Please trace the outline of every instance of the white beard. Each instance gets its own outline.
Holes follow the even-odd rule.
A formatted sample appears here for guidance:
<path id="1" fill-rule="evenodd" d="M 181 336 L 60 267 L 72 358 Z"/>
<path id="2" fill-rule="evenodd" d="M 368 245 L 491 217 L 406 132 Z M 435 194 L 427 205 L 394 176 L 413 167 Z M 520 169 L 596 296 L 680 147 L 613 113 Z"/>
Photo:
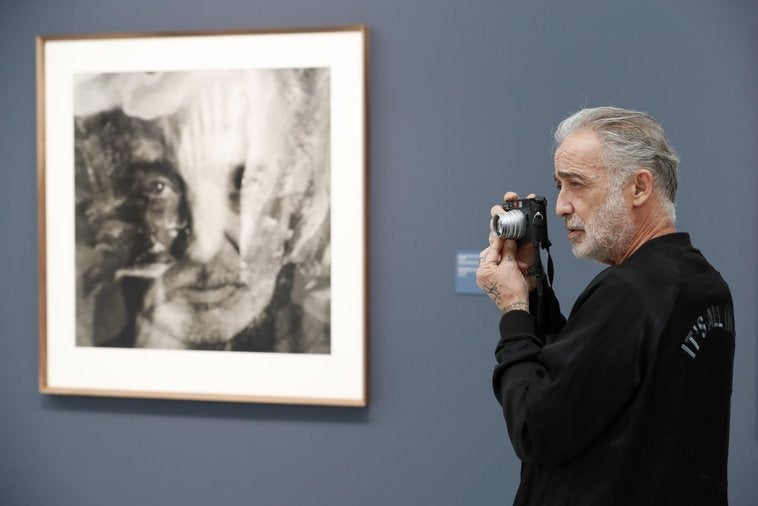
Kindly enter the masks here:
<path id="1" fill-rule="evenodd" d="M 620 185 L 611 190 L 605 200 L 586 224 L 577 218 L 565 218 L 566 228 L 575 228 L 584 230 L 584 237 L 572 242 L 572 252 L 578 258 L 583 258 L 607 264 L 612 264 L 626 252 L 634 234 L 634 224 L 625 208 Z"/>

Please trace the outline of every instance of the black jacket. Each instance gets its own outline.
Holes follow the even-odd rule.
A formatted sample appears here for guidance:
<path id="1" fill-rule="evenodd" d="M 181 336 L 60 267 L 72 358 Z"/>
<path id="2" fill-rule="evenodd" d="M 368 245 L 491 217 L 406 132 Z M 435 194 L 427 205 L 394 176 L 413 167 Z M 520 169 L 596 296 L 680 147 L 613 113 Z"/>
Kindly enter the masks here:
<path id="1" fill-rule="evenodd" d="M 640 247 L 626 262 L 603 270 L 578 298 L 567 321 L 561 315 L 553 293 L 547 287 L 539 301 L 532 294 L 532 313 L 513 311 L 502 316 L 493 382 L 495 394 L 503 409 L 510 439 L 522 463 L 521 483 L 514 505 L 522 506 L 723 505 L 727 504 L 727 457 L 734 340 L 733 306 L 729 289 L 717 271 L 691 246 L 688 234 L 675 233 L 654 239 Z"/>

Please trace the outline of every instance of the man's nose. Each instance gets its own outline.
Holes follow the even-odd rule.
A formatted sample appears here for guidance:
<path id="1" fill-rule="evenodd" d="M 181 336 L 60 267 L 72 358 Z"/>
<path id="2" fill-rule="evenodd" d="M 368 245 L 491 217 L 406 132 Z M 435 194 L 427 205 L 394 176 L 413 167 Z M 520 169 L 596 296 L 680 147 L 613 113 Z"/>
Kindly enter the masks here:
<path id="1" fill-rule="evenodd" d="M 187 252 L 192 261 L 203 264 L 211 261 L 221 249 L 225 241 L 225 232 L 229 219 L 229 211 L 227 206 L 225 189 L 219 181 L 208 177 L 189 177 L 187 181 L 188 187 L 193 190 L 189 200 L 190 211 L 192 218 L 192 229 Z"/>
<path id="2" fill-rule="evenodd" d="M 563 191 L 561 190 L 558 195 L 556 200 L 555 213 L 560 217 L 570 216 L 574 212 L 573 207 L 568 199 L 565 195 Z"/>

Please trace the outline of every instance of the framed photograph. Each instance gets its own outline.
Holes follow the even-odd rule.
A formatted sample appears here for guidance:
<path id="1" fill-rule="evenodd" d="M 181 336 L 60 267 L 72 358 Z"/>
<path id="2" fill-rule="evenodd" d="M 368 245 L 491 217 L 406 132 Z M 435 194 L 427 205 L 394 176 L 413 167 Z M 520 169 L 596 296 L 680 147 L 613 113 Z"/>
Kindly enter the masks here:
<path id="1" fill-rule="evenodd" d="M 367 31 L 364 25 L 315 29 L 37 37 L 39 245 L 40 269 L 40 389 L 42 393 L 351 406 L 367 405 Z"/>

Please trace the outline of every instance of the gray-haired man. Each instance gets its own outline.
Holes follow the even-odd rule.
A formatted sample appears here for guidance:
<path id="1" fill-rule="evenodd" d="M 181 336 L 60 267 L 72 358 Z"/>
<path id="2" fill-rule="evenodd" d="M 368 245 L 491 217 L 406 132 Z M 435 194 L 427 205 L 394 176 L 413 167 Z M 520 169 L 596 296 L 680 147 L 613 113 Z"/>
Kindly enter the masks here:
<path id="1" fill-rule="evenodd" d="M 646 113 L 610 107 L 581 110 L 563 121 L 556 131 L 555 176 L 558 192 L 555 212 L 563 218 L 575 256 L 609 264 L 579 296 L 567 320 L 562 316 L 552 291 L 545 285 L 538 295 L 529 265 L 533 260 L 533 246 L 490 235 L 490 246 L 483 251 L 477 281 L 502 312 L 493 387 L 503 409 L 510 437 L 523 466 L 515 505 L 727 505 L 727 458 L 734 341 L 733 307 L 730 292 L 720 275 L 691 244 L 688 234 L 676 232 L 674 206 L 678 160 L 659 123 Z M 509 191 L 504 198 L 513 201 L 518 195 Z M 498 205 L 491 210 L 492 215 L 504 212 Z"/>

